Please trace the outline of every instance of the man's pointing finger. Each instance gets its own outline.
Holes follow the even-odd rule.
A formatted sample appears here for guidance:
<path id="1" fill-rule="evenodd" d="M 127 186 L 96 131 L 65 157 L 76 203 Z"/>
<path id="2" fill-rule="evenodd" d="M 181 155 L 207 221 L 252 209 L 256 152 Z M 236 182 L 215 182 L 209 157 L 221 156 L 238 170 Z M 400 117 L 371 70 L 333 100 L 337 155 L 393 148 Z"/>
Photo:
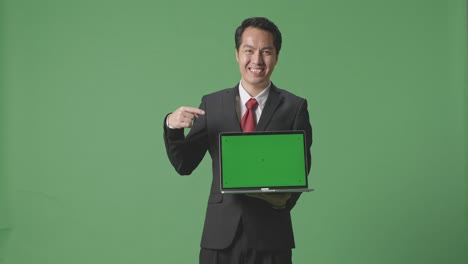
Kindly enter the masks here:
<path id="1" fill-rule="evenodd" d="M 184 107 L 183 110 L 187 112 L 191 113 L 195 115 L 203 115 L 206 113 L 202 110 L 197 108 L 191 107 Z"/>

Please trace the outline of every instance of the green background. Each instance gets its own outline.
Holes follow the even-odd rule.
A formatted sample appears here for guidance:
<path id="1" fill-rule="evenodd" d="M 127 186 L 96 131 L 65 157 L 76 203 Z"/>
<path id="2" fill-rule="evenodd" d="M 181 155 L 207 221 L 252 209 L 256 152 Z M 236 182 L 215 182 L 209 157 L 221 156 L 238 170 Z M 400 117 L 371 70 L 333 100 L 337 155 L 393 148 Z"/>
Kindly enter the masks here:
<path id="1" fill-rule="evenodd" d="M 404 0 L 210 1 L 0 0 L 0 156 L 0 263 L 12 264 L 171 263 L 197 263 L 199 245 L 210 182 L 210 160 L 206 158 L 190 178 L 177 176 L 167 159 L 162 138 L 163 117 L 181 105 L 198 106 L 202 95 L 234 85 L 240 78 L 234 52 L 233 32 L 245 17 L 265 15 L 278 24 L 283 33 L 284 43 L 276 70 L 272 77 L 275 84 L 308 99 L 310 116 L 314 131 L 313 160 L 310 182 L 315 192 L 303 195 L 293 212 L 297 247 L 294 251 L 294 263 L 468 263 L 467 119 L 468 113 L 467 71 L 466 2 L 459 0 Z"/>

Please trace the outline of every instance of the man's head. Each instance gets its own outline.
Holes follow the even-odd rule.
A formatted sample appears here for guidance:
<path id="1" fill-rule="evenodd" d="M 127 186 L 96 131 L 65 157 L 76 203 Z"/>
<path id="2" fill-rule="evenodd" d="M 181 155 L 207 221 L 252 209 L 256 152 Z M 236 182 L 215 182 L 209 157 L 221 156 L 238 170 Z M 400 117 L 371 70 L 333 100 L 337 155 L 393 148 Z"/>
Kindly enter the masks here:
<path id="1" fill-rule="evenodd" d="M 242 40 L 242 35 L 246 28 L 252 27 L 267 31 L 271 33 L 273 37 L 273 43 L 275 47 L 277 56 L 279 54 L 281 49 L 282 43 L 282 36 L 280 31 L 276 25 L 271 21 L 266 18 L 262 17 L 251 17 L 253 18 L 248 18 L 243 21 L 240 26 L 236 29 L 235 34 L 235 40 L 236 50 L 238 50 L 241 44 Z"/>
<path id="2" fill-rule="evenodd" d="M 235 32 L 236 52 L 236 57 L 242 77 L 241 83 L 247 91 L 253 96 L 259 93 L 269 84 L 271 75 L 277 62 L 278 57 L 282 42 L 281 33 L 274 23 L 265 18 L 259 17 L 245 19 Z"/>

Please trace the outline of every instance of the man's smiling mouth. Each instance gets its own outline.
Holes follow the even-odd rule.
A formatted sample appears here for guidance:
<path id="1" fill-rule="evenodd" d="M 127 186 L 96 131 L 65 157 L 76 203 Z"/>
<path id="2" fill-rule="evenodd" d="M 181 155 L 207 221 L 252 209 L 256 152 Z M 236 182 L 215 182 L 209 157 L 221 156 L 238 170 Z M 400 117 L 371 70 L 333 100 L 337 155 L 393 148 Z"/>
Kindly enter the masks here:
<path id="1" fill-rule="evenodd" d="M 262 68 L 254 68 L 250 67 L 248 68 L 250 72 L 257 74 L 261 73 L 266 69 Z"/>

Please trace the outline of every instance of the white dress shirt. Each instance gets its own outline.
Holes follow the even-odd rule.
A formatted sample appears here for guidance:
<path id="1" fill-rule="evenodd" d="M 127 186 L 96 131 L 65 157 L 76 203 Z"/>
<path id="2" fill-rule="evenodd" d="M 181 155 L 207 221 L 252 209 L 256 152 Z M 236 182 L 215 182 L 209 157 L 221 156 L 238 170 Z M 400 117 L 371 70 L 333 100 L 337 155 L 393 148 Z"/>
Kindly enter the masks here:
<path id="1" fill-rule="evenodd" d="M 270 91 L 271 81 L 268 85 L 261 93 L 254 97 L 251 97 L 242 85 L 241 81 L 240 83 L 239 81 L 239 96 L 235 98 L 237 102 L 236 106 L 236 110 L 239 121 L 241 120 L 247 109 L 245 104 L 249 99 L 253 98 L 257 100 L 258 104 L 257 109 L 256 107 L 255 114 L 256 122 L 258 123 L 264 107 L 266 103 Z"/>

